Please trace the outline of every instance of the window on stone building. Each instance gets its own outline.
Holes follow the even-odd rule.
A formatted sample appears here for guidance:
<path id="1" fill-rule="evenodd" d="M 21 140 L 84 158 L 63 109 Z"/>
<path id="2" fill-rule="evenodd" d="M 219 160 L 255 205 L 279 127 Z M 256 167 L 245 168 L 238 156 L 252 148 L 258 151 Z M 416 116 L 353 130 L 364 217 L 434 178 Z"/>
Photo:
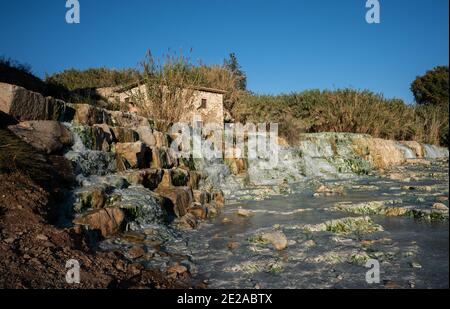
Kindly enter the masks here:
<path id="1" fill-rule="evenodd" d="M 199 108 L 200 109 L 206 109 L 207 105 L 207 99 L 203 99 L 201 100 L 201 104 Z"/>

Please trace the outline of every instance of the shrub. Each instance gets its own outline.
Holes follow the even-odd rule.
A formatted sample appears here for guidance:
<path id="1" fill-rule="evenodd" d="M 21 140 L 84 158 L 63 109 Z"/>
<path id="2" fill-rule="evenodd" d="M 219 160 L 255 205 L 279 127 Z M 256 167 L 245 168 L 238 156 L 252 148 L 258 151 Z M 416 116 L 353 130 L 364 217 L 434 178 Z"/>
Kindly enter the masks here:
<path id="1" fill-rule="evenodd" d="M 164 61 L 156 61 L 149 50 L 145 59 L 142 63 L 143 71 L 142 78 L 140 82 L 141 86 L 136 91 L 131 93 L 133 101 L 137 106 L 141 114 L 154 120 L 157 129 L 164 132 L 174 123 L 179 121 L 183 115 L 193 108 L 192 103 L 195 93 L 194 87 L 199 85 L 200 79 L 199 71 L 195 70 L 189 59 L 181 55 L 166 55 Z"/>

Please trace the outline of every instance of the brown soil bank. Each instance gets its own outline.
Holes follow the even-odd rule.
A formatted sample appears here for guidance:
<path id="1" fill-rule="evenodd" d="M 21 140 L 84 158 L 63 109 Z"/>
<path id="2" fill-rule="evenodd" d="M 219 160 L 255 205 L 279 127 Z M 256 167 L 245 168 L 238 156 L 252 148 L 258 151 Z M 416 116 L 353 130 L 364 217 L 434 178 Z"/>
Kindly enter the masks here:
<path id="1" fill-rule="evenodd" d="M 160 270 L 145 269 L 142 265 L 130 262 L 117 252 L 95 252 L 88 248 L 86 235 L 75 229 L 60 229 L 51 224 L 56 217 L 56 206 L 74 181 L 70 165 L 62 156 L 48 156 L 37 151 L 5 129 L 0 129 L 0 288 L 183 288 L 188 287 L 187 278 L 168 279 Z M 74 259 L 80 263 L 80 284 L 70 284 L 66 283 L 66 261 Z"/>

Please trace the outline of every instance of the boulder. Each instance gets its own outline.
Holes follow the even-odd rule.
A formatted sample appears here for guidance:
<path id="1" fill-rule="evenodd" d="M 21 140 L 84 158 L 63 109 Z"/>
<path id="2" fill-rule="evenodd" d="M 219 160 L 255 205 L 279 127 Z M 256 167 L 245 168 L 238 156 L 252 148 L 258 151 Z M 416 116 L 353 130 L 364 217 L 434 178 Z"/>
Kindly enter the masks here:
<path id="1" fill-rule="evenodd" d="M 136 130 L 139 135 L 140 140 L 150 147 L 153 147 L 157 145 L 155 135 L 154 137 L 152 129 L 148 126 L 139 126 Z"/>
<path id="2" fill-rule="evenodd" d="M 107 115 L 106 119 L 108 124 L 115 127 L 136 128 L 142 126 L 151 126 L 147 118 L 137 115 L 133 113 L 118 111 L 108 111 L 104 111 Z"/>
<path id="3" fill-rule="evenodd" d="M 154 139 L 155 137 L 156 147 L 162 148 L 160 147 L 169 147 L 169 138 L 167 134 L 158 131 L 154 131 L 153 133 Z"/>
<path id="4" fill-rule="evenodd" d="M 242 217 L 250 217 L 252 213 L 250 213 L 252 212 L 246 209 L 239 208 L 237 211 L 237 215 L 241 216 Z"/>
<path id="5" fill-rule="evenodd" d="M 288 241 L 285 235 L 280 231 L 274 231 L 272 232 L 264 233 L 261 237 L 262 240 L 268 242 L 272 244 L 276 250 L 280 251 L 285 249 L 288 245 Z"/>
<path id="6" fill-rule="evenodd" d="M 146 168 L 150 167 L 151 153 L 148 148 L 144 143 L 140 142 L 136 142 L 134 143 L 117 143 L 115 147 L 116 156 L 117 162 L 117 167 L 119 171 L 122 171 L 131 168 L 131 169 L 140 168 Z"/>
<path id="7" fill-rule="evenodd" d="M 202 173 L 197 171 L 189 171 L 189 183 L 188 185 L 193 189 L 198 189 L 199 187 L 200 180 L 202 179 Z"/>
<path id="8" fill-rule="evenodd" d="M 201 190 L 193 190 L 193 197 L 194 201 L 203 205 L 204 204 L 206 204 L 210 202 L 210 197 L 208 192 Z"/>
<path id="9" fill-rule="evenodd" d="M 190 213 L 188 213 L 183 216 L 177 219 L 176 218 L 175 225 L 182 229 L 194 229 L 197 227 L 198 223 L 196 217 L 192 214 Z"/>
<path id="10" fill-rule="evenodd" d="M 187 212 L 187 210 L 193 201 L 192 190 L 188 187 L 175 187 L 169 188 L 160 186 L 154 191 L 171 202 L 171 206 L 176 216 L 180 217 L 184 216 Z"/>
<path id="11" fill-rule="evenodd" d="M 127 181 L 131 184 L 138 185 L 142 185 L 146 188 L 153 190 L 157 188 L 163 180 L 164 171 L 160 169 L 155 169 L 147 168 L 149 169 L 135 170 L 131 171 L 127 171 L 123 174 Z"/>
<path id="12" fill-rule="evenodd" d="M 133 143 L 139 141 L 140 136 L 137 132 L 130 128 L 120 127 L 111 127 L 112 135 L 113 135 L 113 139 L 115 142 L 124 143 Z M 147 145 L 149 145 L 144 140 L 143 142 Z"/>
<path id="13" fill-rule="evenodd" d="M 72 104 L 71 106 L 75 111 L 75 113 L 73 121 L 78 124 L 86 125 L 91 126 L 95 124 L 99 124 L 106 123 L 107 117 L 105 110 L 93 106 L 88 104 Z"/>
<path id="14" fill-rule="evenodd" d="M 449 209 L 445 204 L 441 203 L 434 203 L 432 207 L 433 209 L 441 211 L 448 212 Z"/>
<path id="15" fill-rule="evenodd" d="M 8 126 L 8 129 L 23 140 L 35 148 L 48 154 L 56 153 L 62 151 L 64 147 L 72 145 L 72 136 L 69 130 L 62 124 L 56 121 L 25 121 L 16 125 Z"/>
<path id="16" fill-rule="evenodd" d="M 95 124 L 92 128 L 92 149 L 106 152 L 110 151 L 110 145 L 112 144 L 113 140 L 113 135 L 111 130 L 108 125 L 104 124 Z"/>
<path id="17" fill-rule="evenodd" d="M 168 148 L 165 148 L 151 147 L 152 158 L 151 167 L 156 168 L 162 168 L 169 169 L 176 165 L 174 158 L 171 155 Z"/>
<path id="18" fill-rule="evenodd" d="M 20 121 L 31 120 L 47 120 L 46 110 L 47 102 L 44 96 L 39 93 L 29 91 L 25 88 L 10 84 L 0 83 L 0 111 L 10 115 L 11 116 Z"/>
<path id="19" fill-rule="evenodd" d="M 88 212 L 79 217 L 74 220 L 74 224 L 86 225 L 93 230 L 100 230 L 103 237 L 107 237 L 113 235 L 117 233 L 121 230 L 121 226 L 125 218 L 125 216 L 122 210 L 118 208 L 106 208 L 104 209 L 99 209 Z"/>
<path id="20" fill-rule="evenodd" d="M 188 209 L 188 213 L 190 213 L 194 215 L 197 219 L 201 219 L 202 220 L 206 219 L 208 214 L 208 211 L 206 207 L 199 203 L 193 202 Z"/>
<path id="21" fill-rule="evenodd" d="M 214 190 L 212 193 L 212 199 L 218 207 L 223 207 L 225 204 L 225 198 L 224 194 L 222 190 Z"/>

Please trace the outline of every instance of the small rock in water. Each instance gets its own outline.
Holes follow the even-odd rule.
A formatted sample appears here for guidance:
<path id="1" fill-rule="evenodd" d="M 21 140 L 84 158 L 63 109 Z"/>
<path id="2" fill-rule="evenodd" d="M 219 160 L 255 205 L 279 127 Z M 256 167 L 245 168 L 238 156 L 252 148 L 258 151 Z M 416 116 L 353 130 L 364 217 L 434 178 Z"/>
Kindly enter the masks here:
<path id="1" fill-rule="evenodd" d="M 140 246 L 134 246 L 129 250 L 128 251 L 128 255 L 131 257 L 129 258 L 136 259 L 141 257 L 145 254 L 145 250 Z"/>
<path id="2" fill-rule="evenodd" d="M 232 222 L 231 221 L 228 217 L 224 217 L 222 220 L 223 225 L 224 224 Z"/>
<path id="3" fill-rule="evenodd" d="M 411 265 L 412 268 L 421 269 L 422 267 L 422 265 L 417 262 L 412 262 Z"/>
<path id="4" fill-rule="evenodd" d="M 227 246 L 229 250 L 233 250 L 239 247 L 239 243 L 235 242 L 229 242 L 227 245 Z"/>
<path id="5" fill-rule="evenodd" d="M 264 233 L 261 237 L 262 240 L 269 242 L 274 246 L 276 250 L 280 251 L 285 249 L 288 245 L 288 241 L 286 237 L 283 232 L 277 231 L 273 231 L 275 232 Z"/>
<path id="6" fill-rule="evenodd" d="M 176 265 L 171 266 L 168 268 L 167 269 L 167 273 L 171 274 L 173 273 L 178 274 L 182 274 L 186 272 L 187 272 L 188 269 L 184 266 L 179 264 L 174 264 Z"/>
<path id="7" fill-rule="evenodd" d="M 245 209 L 239 208 L 237 212 L 238 215 L 243 217 L 247 217 L 251 216 L 251 212 L 250 211 Z"/>
<path id="8" fill-rule="evenodd" d="M 307 240 L 309 241 L 305 241 L 304 244 L 307 248 L 310 248 L 315 246 L 316 244 L 314 240 Z"/>
<path id="9" fill-rule="evenodd" d="M 448 197 L 446 196 L 440 196 L 436 198 L 437 201 L 443 203 L 441 202 L 445 202 L 448 201 Z"/>
<path id="10" fill-rule="evenodd" d="M 434 204 L 433 204 L 432 208 L 436 210 L 444 211 L 448 211 L 449 209 L 445 204 L 441 203 L 436 203 Z"/>

